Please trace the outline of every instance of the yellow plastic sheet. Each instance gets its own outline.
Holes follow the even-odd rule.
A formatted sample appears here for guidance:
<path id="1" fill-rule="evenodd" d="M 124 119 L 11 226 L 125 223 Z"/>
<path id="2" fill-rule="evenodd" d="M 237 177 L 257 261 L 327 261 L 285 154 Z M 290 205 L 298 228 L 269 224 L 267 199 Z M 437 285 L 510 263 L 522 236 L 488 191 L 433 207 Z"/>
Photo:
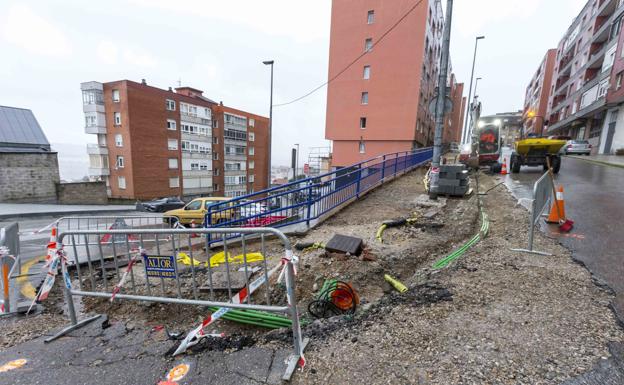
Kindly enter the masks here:
<path id="1" fill-rule="evenodd" d="M 210 267 L 217 267 L 221 265 L 226 263 L 225 258 L 225 254 L 222 250 L 221 252 L 214 254 L 210 259 Z M 261 253 L 257 252 L 258 253 L 246 253 L 248 263 L 255 262 L 263 261 L 264 257 Z M 177 256 L 177 261 L 182 264 L 190 266 L 191 264 L 191 258 L 185 253 L 180 252 Z M 230 253 L 228 253 L 228 263 L 233 264 L 244 264 L 244 255 L 239 255 L 232 257 Z M 208 262 L 202 262 L 196 259 L 193 259 L 194 266 L 202 266 L 208 267 Z"/>

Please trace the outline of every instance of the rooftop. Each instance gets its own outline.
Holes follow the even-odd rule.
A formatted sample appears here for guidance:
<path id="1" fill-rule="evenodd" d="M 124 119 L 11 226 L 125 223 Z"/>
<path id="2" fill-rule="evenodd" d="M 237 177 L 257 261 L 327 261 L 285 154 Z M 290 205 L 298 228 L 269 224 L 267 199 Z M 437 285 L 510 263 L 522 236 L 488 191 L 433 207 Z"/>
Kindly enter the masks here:
<path id="1" fill-rule="evenodd" d="M 41 127 L 37 121 L 32 111 L 28 109 L 4 106 L 0 106 L 0 152 L 33 151 L 49 152 L 51 150 L 50 145 Z"/>

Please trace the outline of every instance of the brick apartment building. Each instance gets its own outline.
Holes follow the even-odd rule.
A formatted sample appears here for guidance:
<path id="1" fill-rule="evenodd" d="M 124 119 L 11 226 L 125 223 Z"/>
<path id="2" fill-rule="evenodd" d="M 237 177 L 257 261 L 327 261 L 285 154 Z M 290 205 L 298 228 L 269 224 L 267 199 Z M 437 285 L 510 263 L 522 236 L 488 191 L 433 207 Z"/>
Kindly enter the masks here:
<path id="1" fill-rule="evenodd" d="M 546 117 L 548 125 L 545 135 L 566 135 L 576 139 L 588 139 L 593 146 L 593 153 L 610 154 L 619 148 L 624 148 L 624 91 L 622 87 L 624 69 L 622 21 L 624 16 L 624 0 L 589 0 L 570 26 L 556 48 L 555 64 Z"/>
<path id="2" fill-rule="evenodd" d="M 326 125 L 326 138 L 333 141 L 332 166 L 341 167 L 385 153 L 404 151 L 432 144 L 434 136 L 434 118 L 428 107 L 433 98 L 438 77 L 444 20 L 440 2 L 433 0 L 423 1 L 376 46 L 377 39 L 408 11 L 414 2 L 402 1 L 365 0 L 355 2 L 348 0 L 333 0 L 332 7 L 330 44 Z M 345 70 L 347 66 L 362 53 L 365 55 Z M 454 125 L 458 119 L 456 111 L 449 124 Z M 455 104 L 458 109 L 463 104 L 461 95 Z M 461 130 L 461 125 L 450 127 L 449 131 Z M 448 137 L 458 137 L 450 134 L 443 140 L 449 143 Z"/>
<path id="3" fill-rule="evenodd" d="M 460 144 L 467 98 L 463 96 L 464 87 L 464 83 L 457 83 L 455 75 L 451 74 L 449 83 L 450 93 L 449 97 L 453 103 L 453 109 L 451 113 L 446 116 L 443 134 L 443 143 L 446 144 L 454 142 Z"/>
<path id="4" fill-rule="evenodd" d="M 89 173 L 92 178 L 106 182 L 109 197 L 124 199 L 148 199 L 167 196 L 180 196 L 188 199 L 199 196 L 239 196 L 266 188 L 267 174 L 268 118 L 227 107 L 204 96 L 202 91 L 191 87 L 181 87 L 167 90 L 127 80 L 105 83 L 92 81 L 81 84 L 86 133 L 97 135 L 97 143 L 88 145 L 87 149 L 90 160 Z M 235 175 L 230 171 L 234 167 L 238 170 Z"/>
<path id="5" fill-rule="evenodd" d="M 550 49 L 547 52 L 526 89 L 523 116 L 524 121 L 523 126 L 525 134 L 529 134 L 533 133 L 539 135 L 543 134 L 547 113 L 550 94 L 552 86 L 553 73 L 555 65 L 555 61 L 557 53 L 557 49 Z"/>

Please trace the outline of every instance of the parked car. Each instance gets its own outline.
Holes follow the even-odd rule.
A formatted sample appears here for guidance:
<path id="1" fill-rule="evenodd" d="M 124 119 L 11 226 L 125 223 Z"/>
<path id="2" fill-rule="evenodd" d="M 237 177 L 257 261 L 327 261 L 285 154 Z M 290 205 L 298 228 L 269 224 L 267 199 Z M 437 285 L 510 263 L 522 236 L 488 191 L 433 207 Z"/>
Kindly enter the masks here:
<path id="1" fill-rule="evenodd" d="M 262 214 L 268 211 L 267 206 L 265 202 L 253 202 L 249 203 L 249 201 L 243 202 L 240 201 L 235 204 L 241 204 L 246 203 L 239 208 L 240 216 L 244 218 Z"/>
<path id="2" fill-rule="evenodd" d="M 192 220 L 198 226 L 203 226 L 205 215 L 207 214 L 209 206 L 219 203 L 231 200 L 231 198 L 223 197 L 201 197 L 193 200 L 182 208 L 165 212 L 164 215 L 163 221 L 173 226 L 178 222 L 183 225 L 187 226 L 191 224 Z M 213 214 L 211 221 L 213 223 L 219 223 L 234 217 L 234 210 L 225 210 Z"/>
<path id="3" fill-rule="evenodd" d="M 180 199 L 176 197 L 169 197 L 165 198 L 160 198 L 145 202 L 137 202 L 136 207 L 137 211 L 156 212 L 163 212 L 184 207 L 185 203 Z"/>
<path id="4" fill-rule="evenodd" d="M 569 140 L 563 148 L 563 151 L 566 155 L 571 154 L 579 154 L 590 155 L 591 153 L 592 145 L 586 140 Z"/>

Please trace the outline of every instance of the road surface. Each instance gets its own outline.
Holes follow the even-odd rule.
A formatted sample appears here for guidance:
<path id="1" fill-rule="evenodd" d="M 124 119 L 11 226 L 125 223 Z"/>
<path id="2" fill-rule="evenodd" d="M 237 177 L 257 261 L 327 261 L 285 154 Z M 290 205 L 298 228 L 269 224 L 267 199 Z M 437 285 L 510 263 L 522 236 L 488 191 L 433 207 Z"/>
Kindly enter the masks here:
<path id="1" fill-rule="evenodd" d="M 556 226 L 550 225 L 543 228 L 550 236 L 557 237 L 562 244 L 571 250 L 575 259 L 585 264 L 595 277 L 604 282 L 617 293 L 613 306 L 620 321 L 624 323 L 624 247 L 624 230 L 620 220 L 624 217 L 624 169 L 589 162 L 572 158 L 564 158 L 560 173 L 556 177 L 556 183 L 564 187 L 565 210 L 568 218 L 574 220 L 574 229 L 568 234 L 559 234 Z M 523 167 L 519 174 L 511 174 L 505 179 L 506 184 L 517 198 L 527 198 L 531 196 L 533 184 L 543 172 L 541 167 Z"/>

